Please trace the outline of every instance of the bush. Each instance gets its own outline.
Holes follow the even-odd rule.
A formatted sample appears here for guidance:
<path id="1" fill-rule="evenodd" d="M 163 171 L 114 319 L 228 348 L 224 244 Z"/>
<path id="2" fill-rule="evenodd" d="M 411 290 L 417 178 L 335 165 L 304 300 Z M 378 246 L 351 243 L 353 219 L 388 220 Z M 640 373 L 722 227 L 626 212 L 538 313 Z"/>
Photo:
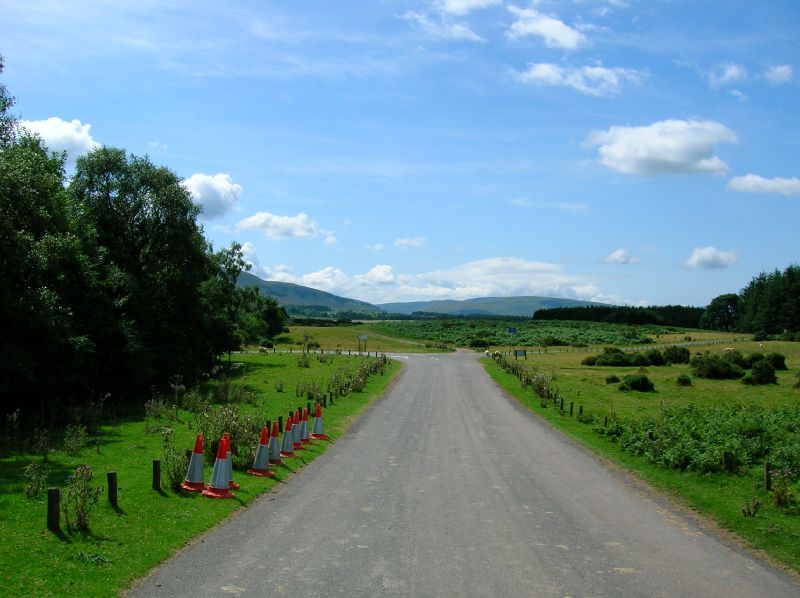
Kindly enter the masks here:
<path id="1" fill-rule="evenodd" d="M 269 348 L 273 348 L 274 346 L 274 341 L 268 338 L 262 338 L 259 342 L 259 346 L 262 347 Z"/>
<path id="2" fill-rule="evenodd" d="M 697 377 L 712 379 L 740 379 L 744 374 L 742 368 L 731 362 L 706 352 L 706 353 L 695 355 L 690 361 L 693 373 Z"/>
<path id="3" fill-rule="evenodd" d="M 628 359 L 629 365 L 640 367 L 646 367 L 650 365 L 650 362 L 646 354 L 638 352 L 631 355 Z"/>
<path id="4" fill-rule="evenodd" d="M 49 465 L 32 462 L 23 469 L 23 477 L 27 482 L 24 490 L 26 495 L 30 499 L 38 498 L 46 483 L 50 470 Z"/>
<path id="5" fill-rule="evenodd" d="M 541 339 L 541 345 L 546 347 L 551 346 L 564 346 L 568 345 L 557 337 L 550 335 Z"/>
<path id="6" fill-rule="evenodd" d="M 590 355 L 586 357 L 581 361 L 582 366 L 583 365 L 590 366 L 595 366 L 596 364 L 597 359 L 598 355 Z"/>
<path id="7" fill-rule="evenodd" d="M 653 349 L 648 351 L 644 354 L 650 365 L 655 366 L 661 366 L 666 365 L 667 361 L 663 353 L 657 349 Z"/>
<path id="8" fill-rule="evenodd" d="M 735 350 L 724 353 L 721 358 L 726 362 L 737 366 L 743 369 L 749 369 L 749 364 L 747 359 L 738 350 Z"/>
<path id="9" fill-rule="evenodd" d="M 487 348 L 490 346 L 488 340 L 480 338 L 472 338 L 469 342 L 469 347 L 474 348 Z"/>
<path id="10" fill-rule="evenodd" d="M 619 383 L 621 379 L 617 376 L 612 374 L 612 375 L 607 376 L 605 379 L 606 384 L 612 384 Z"/>
<path id="11" fill-rule="evenodd" d="M 641 392 L 651 392 L 655 390 L 654 386 L 647 376 L 642 374 L 636 374 L 634 375 L 629 375 L 624 377 L 621 385 L 620 390 L 628 391 L 629 390 Z"/>
<path id="12" fill-rule="evenodd" d="M 663 355 L 667 363 L 672 364 L 688 364 L 692 355 L 687 347 L 679 347 L 674 345 L 664 349 Z"/>
<path id="13" fill-rule="evenodd" d="M 65 431 L 63 443 L 63 449 L 69 456 L 75 456 L 83 450 L 88 440 L 88 435 L 86 427 L 82 425 L 68 425 Z"/>
<path id="14" fill-rule="evenodd" d="M 755 383 L 760 385 L 777 383 L 777 378 L 775 374 L 775 370 L 771 364 L 765 359 L 754 364 L 752 370 L 752 376 Z"/>
<path id="15" fill-rule="evenodd" d="M 76 529 L 82 531 L 87 531 L 89 527 L 89 516 L 92 509 L 98 501 L 103 489 L 102 487 L 92 487 L 91 482 L 93 478 L 92 469 L 89 465 L 82 465 L 77 468 L 75 473 L 67 478 L 67 484 L 62 503 L 62 510 L 69 529 Z"/>
<path id="16" fill-rule="evenodd" d="M 684 374 L 682 374 L 677 377 L 677 382 L 678 386 L 687 387 L 692 385 L 692 383 L 691 379 L 688 375 Z"/>
<path id="17" fill-rule="evenodd" d="M 774 352 L 767 355 L 765 359 L 775 370 L 780 371 L 785 371 L 788 369 L 785 362 L 785 356 L 779 353 Z"/>
<path id="18" fill-rule="evenodd" d="M 618 352 L 605 352 L 597 356 L 595 360 L 595 365 L 599 366 L 620 367 L 626 367 L 631 365 L 631 363 L 626 355 L 620 351 Z"/>

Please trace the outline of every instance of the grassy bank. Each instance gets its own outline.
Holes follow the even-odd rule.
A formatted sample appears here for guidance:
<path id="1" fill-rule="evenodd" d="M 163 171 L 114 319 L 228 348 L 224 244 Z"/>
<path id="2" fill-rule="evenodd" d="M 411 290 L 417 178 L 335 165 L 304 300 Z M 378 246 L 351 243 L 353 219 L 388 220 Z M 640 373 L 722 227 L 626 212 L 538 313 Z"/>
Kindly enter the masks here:
<path id="1" fill-rule="evenodd" d="M 327 443 L 320 441 L 274 469 L 277 479 L 253 477 L 243 473 L 250 463 L 240 462 L 234 476 L 241 487 L 233 500 L 211 500 L 194 493 L 176 493 L 171 490 L 154 491 L 151 487 L 152 460 L 163 458 L 162 429 L 171 429 L 174 446 L 182 450 L 193 446 L 201 413 L 171 409 L 146 418 L 102 426 L 98 435 L 89 437 L 86 447 L 73 455 L 57 450 L 49 455 L 47 486 L 63 487 L 67 476 L 83 463 L 93 467 L 96 485 L 105 486 L 105 472 L 117 471 L 119 479 L 119 509 L 113 509 L 103 493 L 92 513 L 88 533 L 68 533 L 62 517 L 62 534 L 54 534 L 46 529 L 46 500 L 25 498 L 23 469 L 29 464 L 42 462 L 41 456 L 18 454 L 0 460 L 0 528 L 4 541 L 0 547 L 0 588 L 6 596 L 113 596 L 190 540 L 291 476 L 293 472 L 326 451 Z M 307 367 L 300 367 L 297 355 L 234 355 L 241 364 L 227 382 L 213 381 L 196 390 L 194 396 L 199 399 L 226 396 L 230 404 L 262 421 L 288 415 L 289 410 L 306 404 L 306 397 L 295 397 L 297 384 L 314 382 L 324 390 L 332 375 L 355 368 L 362 358 L 337 356 L 322 363 L 312 354 Z M 325 430 L 333 441 L 376 399 L 401 367 L 390 359 L 383 373 L 371 376 L 362 392 L 350 392 L 324 412 Z M 211 465 L 205 467 L 205 481 L 210 481 Z"/>
<path id="2" fill-rule="evenodd" d="M 592 367 L 580 365 L 582 355 L 560 354 L 537 355 L 535 359 L 528 358 L 530 365 L 553 376 L 553 383 L 566 401 L 563 414 L 552 401 L 543 406 L 540 398 L 529 388 L 523 388 L 518 377 L 505 371 L 490 359 L 484 359 L 488 373 L 511 395 L 557 428 L 607 459 L 623 467 L 717 523 L 721 529 L 732 532 L 752 548 L 763 550 L 774 559 L 800 573 L 800 506 L 797 501 L 798 485 L 794 483 L 795 498 L 788 506 L 776 507 L 774 493 L 764 490 L 762 464 L 735 467 L 733 472 L 705 472 L 664 468 L 640 456 L 622 450 L 618 441 L 598 433 L 606 417 L 637 420 L 648 416 L 657 417 L 662 409 L 677 408 L 691 404 L 701 409 L 738 405 L 769 410 L 799 404 L 800 392 L 794 385 L 797 380 L 795 369 L 800 362 L 800 347 L 795 343 L 767 343 L 763 351 L 777 351 L 786 355 L 790 371 L 778 372 L 778 384 L 752 387 L 736 381 L 718 381 L 693 378 L 691 387 L 680 387 L 675 381 L 680 374 L 692 375 L 688 364 L 646 368 L 645 374 L 655 383 L 655 392 L 621 392 L 616 385 L 606 384 L 606 377 L 613 374 L 620 376 L 639 372 L 639 368 Z M 762 503 L 756 517 L 744 517 L 742 507 L 755 498 Z M 758 343 L 736 345 L 743 351 L 758 351 Z M 594 423 L 579 422 L 578 413 L 581 406 L 587 420 L 594 416 Z M 574 403 L 574 416 L 569 415 L 569 403 Z"/>

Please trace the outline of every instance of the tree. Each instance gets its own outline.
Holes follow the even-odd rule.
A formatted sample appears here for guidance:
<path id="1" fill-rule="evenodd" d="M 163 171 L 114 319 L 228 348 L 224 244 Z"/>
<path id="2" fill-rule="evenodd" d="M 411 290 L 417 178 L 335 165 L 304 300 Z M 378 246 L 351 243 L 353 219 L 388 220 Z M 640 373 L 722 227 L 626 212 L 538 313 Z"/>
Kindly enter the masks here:
<path id="1" fill-rule="evenodd" d="M 0 82 L 0 147 L 7 145 L 14 139 L 17 123 L 17 119 L 9 112 L 15 103 L 15 98 L 9 94 L 5 85 Z M 0 76 L 4 69 L 4 59 L 0 54 Z"/>
<path id="2" fill-rule="evenodd" d="M 735 329 L 739 319 L 741 300 L 737 294 L 729 293 L 714 298 L 704 312 L 700 320 L 700 328 L 727 331 Z"/>

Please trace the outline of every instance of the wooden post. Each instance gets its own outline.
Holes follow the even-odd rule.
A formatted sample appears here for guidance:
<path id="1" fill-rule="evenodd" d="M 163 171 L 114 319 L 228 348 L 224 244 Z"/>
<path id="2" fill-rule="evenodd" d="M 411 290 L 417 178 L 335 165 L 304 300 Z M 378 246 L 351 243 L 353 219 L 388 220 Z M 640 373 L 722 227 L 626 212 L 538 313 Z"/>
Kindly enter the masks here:
<path id="1" fill-rule="evenodd" d="M 118 503 L 118 476 L 117 472 L 107 472 L 108 501 L 113 507 L 117 507 Z"/>
<path id="2" fill-rule="evenodd" d="M 764 486 L 766 491 L 770 491 L 772 486 L 771 481 L 771 464 L 768 460 L 764 464 Z"/>
<path id="3" fill-rule="evenodd" d="M 60 530 L 60 488 L 48 488 L 47 519 L 47 528 L 52 531 L 56 532 Z"/>
<path id="4" fill-rule="evenodd" d="M 579 413 L 578 411 L 579 416 L 582 416 L 583 414 L 583 407 L 581 404 L 579 407 Z"/>
<path id="5" fill-rule="evenodd" d="M 306 409 L 308 414 L 310 414 L 312 413 L 311 408 L 311 404 L 312 403 L 308 402 L 306 404 Z"/>
<path id="6" fill-rule="evenodd" d="M 323 394 L 322 399 L 322 404 L 323 408 L 327 408 L 327 395 Z"/>
<path id="7" fill-rule="evenodd" d="M 283 426 L 283 420 L 282 416 L 279 416 L 278 419 L 278 425 L 279 431 L 282 435 L 284 429 Z"/>
<path id="8" fill-rule="evenodd" d="M 608 427 L 608 415 L 604 416 L 604 427 Z"/>
<path id="9" fill-rule="evenodd" d="M 266 419 L 266 427 L 270 435 L 272 432 L 272 421 L 268 419 L 267 421 Z"/>
<path id="10" fill-rule="evenodd" d="M 161 461 L 157 459 L 152 461 L 152 488 L 155 490 L 161 490 Z"/>
<path id="11" fill-rule="evenodd" d="M 563 395 L 560 399 L 560 411 L 563 412 L 564 410 L 564 400 Z"/>
<path id="12" fill-rule="evenodd" d="M 569 412 L 571 418 L 573 416 L 574 402 L 570 402 L 570 407 Z"/>

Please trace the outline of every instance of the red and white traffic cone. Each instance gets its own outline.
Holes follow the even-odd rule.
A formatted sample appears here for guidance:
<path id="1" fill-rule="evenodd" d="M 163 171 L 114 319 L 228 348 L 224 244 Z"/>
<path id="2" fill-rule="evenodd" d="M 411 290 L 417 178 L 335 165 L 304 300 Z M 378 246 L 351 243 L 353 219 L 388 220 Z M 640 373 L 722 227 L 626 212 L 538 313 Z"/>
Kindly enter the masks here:
<path id="1" fill-rule="evenodd" d="M 309 436 L 314 439 L 320 439 L 327 440 L 328 436 L 324 432 L 323 425 L 322 410 L 322 406 L 317 402 L 316 409 L 316 413 L 314 418 L 313 427 L 313 433 Z"/>
<path id="2" fill-rule="evenodd" d="M 252 475 L 264 477 L 274 477 L 274 473 L 267 468 L 269 453 L 269 433 L 266 426 L 262 428 L 260 443 L 255 456 L 253 467 L 247 470 L 247 473 Z"/>
<path id="3" fill-rule="evenodd" d="M 295 416 L 293 420 L 293 444 L 294 450 L 304 450 L 301 439 L 302 422 L 301 412 L 298 406 Z"/>
<path id="4" fill-rule="evenodd" d="M 224 436 L 220 442 L 214 466 L 212 471 L 211 480 L 208 486 L 202 490 L 202 495 L 211 498 L 234 498 L 234 494 L 229 490 L 230 476 L 228 469 L 227 448 Z"/>
<path id="5" fill-rule="evenodd" d="M 234 481 L 233 476 L 232 457 L 231 446 L 230 433 L 225 432 L 224 436 L 226 444 L 227 457 L 227 461 L 229 477 L 229 487 L 232 489 L 239 489 L 240 485 Z"/>
<path id="6" fill-rule="evenodd" d="M 278 422 L 273 423 L 272 433 L 269 440 L 269 464 L 277 465 L 282 464 L 281 454 L 279 442 Z"/>
<path id="7" fill-rule="evenodd" d="M 180 486 L 184 489 L 193 492 L 200 492 L 205 488 L 204 477 L 203 452 L 203 439 L 202 435 L 197 435 L 195 445 L 189 463 L 185 480 Z"/>
<path id="8" fill-rule="evenodd" d="M 312 442 L 310 438 L 309 430 L 308 417 L 309 417 L 307 408 L 303 408 L 303 416 L 301 428 L 301 442 L 304 444 L 311 444 Z"/>
<path id="9" fill-rule="evenodd" d="M 286 425 L 284 431 L 283 441 L 281 451 L 281 456 L 288 458 L 295 457 L 293 441 L 292 419 L 292 415 L 290 414 L 287 419 Z"/>

